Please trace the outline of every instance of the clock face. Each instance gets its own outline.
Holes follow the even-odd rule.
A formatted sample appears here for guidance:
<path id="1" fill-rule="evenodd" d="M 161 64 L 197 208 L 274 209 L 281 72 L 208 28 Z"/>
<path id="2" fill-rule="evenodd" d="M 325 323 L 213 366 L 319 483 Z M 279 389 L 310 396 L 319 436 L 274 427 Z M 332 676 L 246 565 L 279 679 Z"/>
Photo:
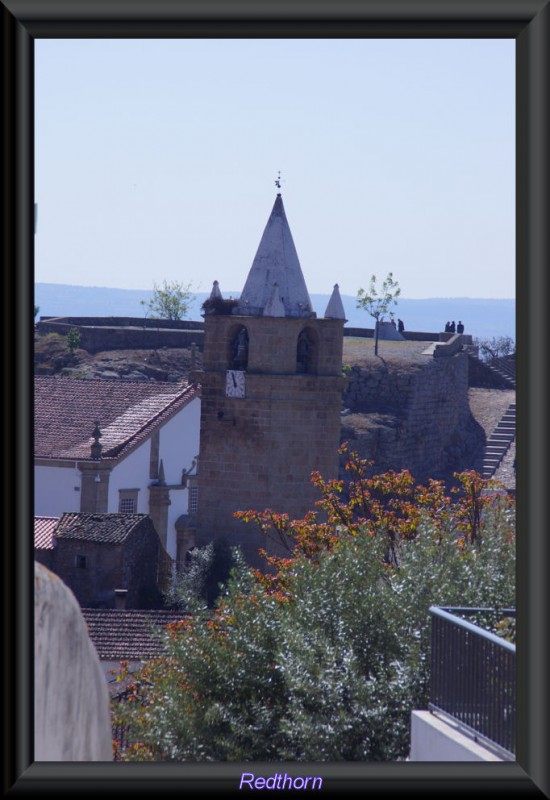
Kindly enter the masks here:
<path id="1" fill-rule="evenodd" d="M 243 371 L 235 370 L 228 370 L 226 374 L 226 396 L 231 397 L 245 397 L 245 374 Z"/>

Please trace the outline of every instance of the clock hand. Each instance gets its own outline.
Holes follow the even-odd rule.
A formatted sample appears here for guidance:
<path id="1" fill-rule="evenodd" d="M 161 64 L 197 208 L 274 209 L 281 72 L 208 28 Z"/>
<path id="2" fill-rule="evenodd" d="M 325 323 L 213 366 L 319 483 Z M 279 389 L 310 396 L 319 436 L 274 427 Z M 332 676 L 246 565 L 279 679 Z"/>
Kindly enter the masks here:
<path id="1" fill-rule="evenodd" d="M 231 373 L 233 382 L 235 387 L 237 386 L 236 379 L 234 373 Z"/>

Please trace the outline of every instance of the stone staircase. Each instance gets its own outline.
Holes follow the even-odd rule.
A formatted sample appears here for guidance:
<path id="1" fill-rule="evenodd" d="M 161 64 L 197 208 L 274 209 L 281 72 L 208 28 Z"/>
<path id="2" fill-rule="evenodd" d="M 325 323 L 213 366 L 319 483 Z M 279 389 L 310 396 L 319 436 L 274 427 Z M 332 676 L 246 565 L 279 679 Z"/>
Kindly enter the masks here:
<path id="1" fill-rule="evenodd" d="M 504 356 L 493 359 L 487 364 L 490 370 L 491 370 L 500 376 L 510 388 L 515 389 L 516 387 L 516 370 L 515 355 L 511 356 Z"/>
<path id="2" fill-rule="evenodd" d="M 516 403 L 511 403 L 486 442 L 486 444 L 481 461 L 478 465 L 476 470 L 481 474 L 483 478 L 490 478 L 493 476 L 516 435 Z"/>

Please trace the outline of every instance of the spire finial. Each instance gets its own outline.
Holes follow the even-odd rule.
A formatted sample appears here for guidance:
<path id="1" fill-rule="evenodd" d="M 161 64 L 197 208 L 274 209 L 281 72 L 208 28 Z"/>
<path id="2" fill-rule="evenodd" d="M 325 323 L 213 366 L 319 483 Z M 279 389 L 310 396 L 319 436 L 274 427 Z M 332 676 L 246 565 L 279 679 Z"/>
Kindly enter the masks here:
<path id="1" fill-rule="evenodd" d="M 92 437 L 94 438 L 94 442 L 91 445 L 91 455 L 92 459 L 100 459 L 101 457 L 102 446 L 99 440 L 102 436 L 99 426 L 99 422 L 100 421 L 96 420 L 94 429 L 92 433 Z"/>
<path id="2" fill-rule="evenodd" d="M 282 188 L 281 187 L 281 173 L 279 169 L 277 179 L 275 180 L 275 184 L 278 189 Z"/>

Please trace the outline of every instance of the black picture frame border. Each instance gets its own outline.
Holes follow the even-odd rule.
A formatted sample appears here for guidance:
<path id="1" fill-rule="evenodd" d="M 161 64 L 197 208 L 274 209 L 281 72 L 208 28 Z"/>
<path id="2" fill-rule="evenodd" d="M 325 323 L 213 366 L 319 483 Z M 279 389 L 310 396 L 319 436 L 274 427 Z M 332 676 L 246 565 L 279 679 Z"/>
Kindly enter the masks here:
<path id="1" fill-rule="evenodd" d="M 3 617 L 5 637 L 4 724 L 4 793 L 14 795 L 66 794 L 103 791 L 181 794 L 188 791 L 238 793 L 238 778 L 251 764 L 190 764 L 32 763 L 32 585 L 32 386 L 34 159 L 34 38 L 173 38 L 177 37 L 332 38 L 512 38 L 516 40 L 517 226 L 516 247 L 517 359 L 518 664 L 518 742 L 516 763 L 479 763 L 303 764 L 298 765 L 254 764 L 256 774 L 270 775 L 284 766 L 289 773 L 324 776 L 323 793 L 462 795 L 467 791 L 521 797 L 550 796 L 549 764 L 548 611 L 550 604 L 547 576 L 550 564 L 545 524 L 548 519 L 548 387 L 545 353 L 546 302 L 548 287 L 550 208 L 549 196 L 550 0 L 252 0 L 2 0 L 3 117 L 3 338 L 5 385 L 4 437 L 4 548 Z"/>

